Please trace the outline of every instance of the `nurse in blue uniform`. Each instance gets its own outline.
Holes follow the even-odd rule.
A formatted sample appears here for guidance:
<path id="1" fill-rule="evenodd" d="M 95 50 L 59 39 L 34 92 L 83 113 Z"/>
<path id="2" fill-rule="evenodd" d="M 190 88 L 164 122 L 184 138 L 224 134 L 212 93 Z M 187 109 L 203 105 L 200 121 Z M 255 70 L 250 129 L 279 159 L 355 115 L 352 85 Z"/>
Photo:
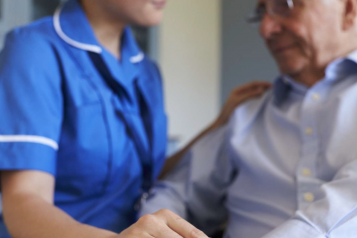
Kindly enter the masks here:
<path id="1" fill-rule="evenodd" d="M 166 129 L 167 121 L 164 109 L 161 77 L 156 65 L 147 58 L 136 44 L 128 24 L 138 24 L 144 27 L 160 23 L 165 0 L 70 0 L 57 10 L 54 16 L 42 19 L 26 26 L 15 29 L 7 35 L 5 46 L 0 55 L 0 154 L 2 209 L 0 220 L 0 238 L 45 238 L 146 237 L 188 237 L 194 228 L 166 210 L 136 222 L 136 211 L 140 206 L 140 201 L 145 198 L 164 165 L 167 134 Z M 239 96 L 230 101 L 230 105 L 237 104 L 249 97 L 259 95 L 267 85 L 255 84 L 240 90 Z M 225 122 L 231 109 L 226 106 L 225 111 L 201 136 Z M 189 146 L 171 160 L 171 165 L 167 166 L 166 171 L 172 167 Z M 197 237 L 206 237 L 198 232 Z"/>

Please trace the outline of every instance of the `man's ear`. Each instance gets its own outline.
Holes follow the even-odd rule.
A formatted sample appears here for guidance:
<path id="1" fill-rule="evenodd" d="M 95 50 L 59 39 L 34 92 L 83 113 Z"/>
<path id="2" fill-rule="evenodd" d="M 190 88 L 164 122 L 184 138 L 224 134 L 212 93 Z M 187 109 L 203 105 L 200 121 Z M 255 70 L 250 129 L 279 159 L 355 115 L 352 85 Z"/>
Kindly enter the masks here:
<path id="1" fill-rule="evenodd" d="M 355 24 L 357 16 L 357 0 L 342 0 L 343 4 L 344 4 L 343 21 L 343 28 L 344 30 L 348 30 L 353 27 L 355 27 Z"/>

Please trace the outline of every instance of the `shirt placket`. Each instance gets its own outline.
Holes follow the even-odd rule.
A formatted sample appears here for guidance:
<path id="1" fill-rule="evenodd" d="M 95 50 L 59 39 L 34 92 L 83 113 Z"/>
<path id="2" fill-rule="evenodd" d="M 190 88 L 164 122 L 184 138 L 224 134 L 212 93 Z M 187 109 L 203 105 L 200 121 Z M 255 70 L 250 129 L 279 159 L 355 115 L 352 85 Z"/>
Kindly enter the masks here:
<path id="1" fill-rule="evenodd" d="M 318 189 L 321 185 L 321 181 L 316 177 L 316 167 L 319 154 L 320 142 L 317 117 L 318 110 L 323 102 L 325 91 L 321 86 L 311 88 L 306 94 L 302 105 L 300 117 L 301 122 L 300 130 L 302 146 L 301 147 L 301 153 L 296 172 L 297 194 L 298 209 L 302 209 L 317 199 L 317 193 Z"/>

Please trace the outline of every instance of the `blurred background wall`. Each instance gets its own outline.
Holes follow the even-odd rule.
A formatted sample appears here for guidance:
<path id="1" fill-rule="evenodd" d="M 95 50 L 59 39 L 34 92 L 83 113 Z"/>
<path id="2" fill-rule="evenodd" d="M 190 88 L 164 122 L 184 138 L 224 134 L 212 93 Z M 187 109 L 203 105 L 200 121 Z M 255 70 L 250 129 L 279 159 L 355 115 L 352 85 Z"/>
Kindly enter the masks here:
<path id="1" fill-rule="evenodd" d="M 258 31 L 258 26 L 253 26 L 246 23 L 246 18 L 254 8 L 255 0 L 169 0 L 167 6 L 163 23 L 158 27 L 147 29 L 134 27 L 134 31 L 142 47 L 154 60 L 158 61 L 164 77 L 167 113 L 169 117 L 169 133 L 172 143 L 175 148 L 182 146 L 196 134 L 211 122 L 218 115 L 221 106 L 232 88 L 255 79 L 273 80 L 277 73 L 276 67 L 259 36 Z M 2 46 L 3 38 L 6 32 L 13 27 L 24 24 L 43 16 L 52 14 L 55 8 L 61 0 L 0 0 L 0 49 Z"/>
<path id="2" fill-rule="evenodd" d="M 170 125 L 169 130 L 170 135 L 179 139 L 181 145 L 210 123 L 215 117 L 219 111 L 220 97 L 220 52 L 221 36 L 220 32 L 221 8 L 219 0 L 170 0 L 165 11 L 165 17 L 160 29 L 160 63 L 165 81 L 165 90 L 167 111 Z"/>
<path id="3" fill-rule="evenodd" d="M 2 46 L 5 35 L 8 30 L 16 26 L 21 25 L 28 22 L 32 20 L 32 11 L 28 10 L 30 9 L 33 2 L 29 0 L 0 0 L 0 47 Z"/>
<path id="4" fill-rule="evenodd" d="M 230 90 L 238 85 L 254 80 L 268 80 L 272 81 L 277 75 L 278 72 L 276 66 L 259 35 L 259 26 L 246 23 L 247 16 L 251 14 L 256 4 L 256 0 L 221 0 L 222 8 L 222 15 L 221 33 L 222 37 L 221 52 L 222 56 L 221 85 L 221 102 L 229 95 Z"/>

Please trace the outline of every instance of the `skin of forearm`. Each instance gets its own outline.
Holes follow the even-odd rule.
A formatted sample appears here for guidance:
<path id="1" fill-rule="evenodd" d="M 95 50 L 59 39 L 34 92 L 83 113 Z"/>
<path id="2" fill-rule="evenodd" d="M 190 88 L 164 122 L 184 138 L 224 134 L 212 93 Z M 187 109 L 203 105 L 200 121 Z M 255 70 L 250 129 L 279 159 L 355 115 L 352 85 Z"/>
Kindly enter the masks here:
<path id="1" fill-rule="evenodd" d="M 61 210 L 37 196 L 29 194 L 16 194 L 3 200 L 3 211 L 5 223 L 9 232 L 13 238 L 49 238 L 47 237 L 56 238 L 114 238 L 119 236 L 114 233 L 85 225 L 77 222 Z"/>

